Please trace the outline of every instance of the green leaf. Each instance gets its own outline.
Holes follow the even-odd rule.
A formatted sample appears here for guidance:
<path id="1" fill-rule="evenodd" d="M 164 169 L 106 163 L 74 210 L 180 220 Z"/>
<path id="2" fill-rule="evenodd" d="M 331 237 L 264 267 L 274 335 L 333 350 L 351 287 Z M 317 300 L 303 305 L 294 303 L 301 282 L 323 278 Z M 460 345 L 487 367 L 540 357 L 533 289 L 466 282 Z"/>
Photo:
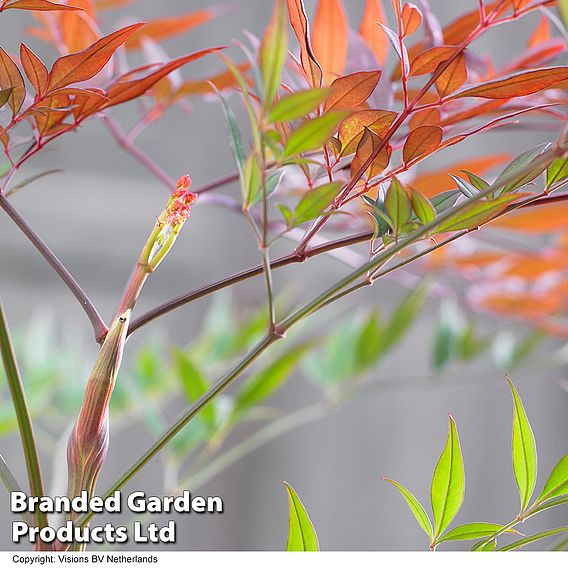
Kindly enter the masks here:
<path id="1" fill-rule="evenodd" d="M 305 343 L 287 351 L 267 367 L 244 382 L 243 386 L 236 396 L 234 414 L 237 414 L 263 401 L 280 388 L 297 366 L 300 361 L 308 352 L 312 347 L 314 343 Z"/>
<path id="2" fill-rule="evenodd" d="M 177 373 L 184 391 L 190 403 L 196 402 L 209 388 L 209 383 L 199 369 L 190 358 L 188 354 L 178 348 L 174 348 L 173 353 L 176 365 Z M 200 417 L 210 430 L 214 428 L 216 424 L 216 412 L 215 407 L 212 402 L 204 408 L 200 414 Z"/>
<path id="3" fill-rule="evenodd" d="M 295 208 L 293 213 L 286 206 L 278 206 L 285 217 L 288 227 L 295 226 L 320 216 L 334 200 L 342 186 L 342 182 L 332 182 L 313 189 L 305 193 Z"/>
<path id="4" fill-rule="evenodd" d="M 287 28 L 287 14 L 285 0 L 276 0 L 276 4 L 274 10 L 271 21 L 268 27 L 260 48 L 260 66 L 262 74 L 263 87 L 264 107 L 269 108 L 277 94 L 280 86 L 281 78 L 287 54 L 288 35 Z"/>
<path id="5" fill-rule="evenodd" d="M 375 312 L 370 315 L 363 324 L 358 334 L 356 346 L 356 354 L 355 359 L 360 372 L 372 366 L 385 351 L 383 341 L 383 337 L 384 329 L 380 322 L 379 315 Z"/>
<path id="6" fill-rule="evenodd" d="M 396 230 L 400 230 L 409 220 L 412 212 L 412 207 L 411 202 L 402 184 L 395 178 L 393 178 L 385 197 L 384 205 L 387 213 L 392 221 Z"/>
<path id="7" fill-rule="evenodd" d="M 482 200 L 476 201 L 471 204 L 452 216 L 437 227 L 436 232 L 441 233 L 475 228 L 488 221 L 498 213 L 502 211 L 511 201 L 518 199 L 517 195 L 506 195 L 490 200 Z"/>
<path id="8" fill-rule="evenodd" d="M 417 521 L 420 526 L 431 540 L 433 539 L 433 529 L 429 518 L 423 506 L 413 494 L 400 484 L 390 479 L 384 478 L 384 480 L 396 487 L 404 498 Z"/>
<path id="9" fill-rule="evenodd" d="M 241 186 L 243 189 L 243 199 L 245 199 L 244 184 L 244 173 L 245 155 L 243 147 L 242 138 L 236 119 L 232 111 L 222 94 L 216 88 L 224 112 L 230 144 L 241 182 Z"/>
<path id="10" fill-rule="evenodd" d="M 474 540 L 491 536 L 498 531 L 503 528 L 503 525 L 491 523 L 479 522 L 477 523 L 469 523 L 457 526 L 452 529 L 440 537 L 437 541 L 439 543 L 447 541 L 461 541 Z"/>
<path id="11" fill-rule="evenodd" d="M 568 177 L 568 158 L 564 157 L 555 159 L 550 165 L 547 170 L 546 177 L 546 185 L 548 189 L 552 185 L 561 181 Z"/>
<path id="12" fill-rule="evenodd" d="M 244 170 L 244 197 L 247 207 L 258 200 L 261 194 L 261 187 L 262 179 L 257 157 L 252 152 L 248 157 L 245 163 Z"/>
<path id="13" fill-rule="evenodd" d="M 450 415 L 449 422 L 449 431 L 445 446 L 434 472 L 431 488 L 431 502 L 434 518 L 434 539 L 438 538 L 451 522 L 459 510 L 463 502 L 465 485 L 464 467 L 455 422 Z"/>
<path id="14" fill-rule="evenodd" d="M 556 497 L 547 501 L 536 507 L 531 509 L 531 516 L 551 508 L 563 505 L 568 503 L 568 496 L 564 496 L 560 497 Z"/>
<path id="15" fill-rule="evenodd" d="M 330 89 L 312 89 L 294 93 L 283 98 L 276 103 L 270 113 L 268 119 L 269 123 L 292 121 L 302 118 L 317 108 L 326 98 L 330 94 Z"/>
<path id="16" fill-rule="evenodd" d="M 490 184 L 486 181 L 480 177 L 473 173 L 466 170 L 460 170 L 466 174 L 469 180 L 470 184 L 480 192 L 485 190 L 489 188 Z"/>
<path id="17" fill-rule="evenodd" d="M 540 494 L 536 502 L 541 503 L 550 499 L 563 496 L 568 494 L 568 453 L 560 459 L 553 469 Z"/>
<path id="18" fill-rule="evenodd" d="M 429 286 L 425 280 L 399 304 L 392 314 L 385 328 L 383 336 L 383 344 L 386 351 L 399 342 L 403 337 L 423 306 L 428 294 Z"/>
<path id="19" fill-rule="evenodd" d="M 498 549 L 498 551 L 507 551 L 516 550 L 521 548 L 527 545 L 546 538 L 567 532 L 568 532 L 568 526 L 564 526 L 538 533 L 524 538 L 509 544 Z"/>
<path id="20" fill-rule="evenodd" d="M 521 512 L 525 511 L 530 501 L 535 486 L 537 474 L 537 453 L 535 441 L 533 433 L 521 400 L 511 380 L 507 379 L 511 389 L 514 405 L 514 410 L 512 440 L 512 452 L 513 468 L 520 496 Z"/>
<path id="21" fill-rule="evenodd" d="M 513 160 L 502 172 L 495 181 L 493 185 L 497 187 L 506 179 L 519 177 L 506 184 L 501 188 L 497 190 L 497 194 L 509 193 L 520 187 L 532 181 L 542 173 L 550 163 L 538 163 L 533 170 L 518 177 L 533 161 L 550 148 L 550 144 L 542 144 L 525 152 Z"/>
<path id="22" fill-rule="evenodd" d="M 339 124 L 347 114 L 343 112 L 331 112 L 322 116 L 312 119 L 306 121 L 293 132 L 286 143 L 283 154 L 283 159 L 303 153 L 320 149 L 326 144 L 337 129 Z"/>
<path id="23" fill-rule="evenodd" d="M 289 524 L 287 545 L 286 550 L 289 552 L 315 552 L 319 551 L 319 545 L 317 535 L 305 508 L 294 489 L 286 482 L 284 482 L 287 491 L 289 503 Z"/>
<path id="24" fill-rule="evenodd" d="M 415 214 L 422 224 L 428 224 L 434 220 L 436 215 L 436 212 L 433 206 L 429 200 L 416 190 L 412 189 L 411 192 L 411 203 Z"/>
<path id="25" fill-rule="evenodd" d="M 476 188 L 464 180 L 452 174 L 448 174 L 456 184 L 458 188 L 466 197 L 471 198 L 475 196 L 478 192 Z"/>
<path id="26" fill-rule="evenodd" d="M 450 190 L 441 193 L 431 198 L 431 202 L 436 212 L 436 213 L 440 213 L 448 209 L 454 205 L 462 193 L 458 190 Z"/>
<path id="27" fill-rule="evenodd" d="M 0 92 L 0 108 L 1 108 L 9 101 L 10 97 L 11 96 L 14 89 L 13 87 L 9 87 L 11 88 L 1 89 Z"/>

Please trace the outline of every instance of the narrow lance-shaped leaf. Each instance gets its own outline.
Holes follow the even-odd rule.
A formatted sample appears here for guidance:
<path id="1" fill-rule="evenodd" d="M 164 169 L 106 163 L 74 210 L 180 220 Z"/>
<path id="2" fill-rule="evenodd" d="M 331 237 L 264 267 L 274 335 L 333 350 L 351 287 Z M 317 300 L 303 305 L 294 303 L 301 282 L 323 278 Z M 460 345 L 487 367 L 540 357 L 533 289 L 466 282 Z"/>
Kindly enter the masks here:
<path id="1" fill-rule="evenodd" d="M 524 538 L 509 544 L 498 549 L 498 551 L 506 551 L 517 550 L 523 547 L 543 539 L 547 538 L 568 532 L 568 526 L 563 526 L 556 528 L 547 530 Z"/>
<path id="2" fill-rule="evenodd" d="M 434 518 L 434 539 L 438 538 L 449 525 L 459 510 L 463 502 L 465 485 L 464 466 L 456 426 L 452 417 L 450 415 L 448 437 L 443 451 L 435 469 L 431 486 L 431 502 Z"/>
<path id="3" fill-rule="evenodd" d="M 345 116 L 344 112 L 332 112 L 319 117 L 306 121 L 293 132 L 289 138 L 284 148 L 283 157 L 286 158 L 309 151 L 320 149 L 326 144 L 337 129 L 338 125 Z"/>
<path id="4" fill-rule="evenodd" d="M 412 188 L 411 193 L 411 202 L 414 212 L 418 218 L 423 224 L 427 224 L 431 222 L 435 219 L 436 213 L 435 209 L 428 199 L 421 194 Z"/>
<path id="5" fill-rule="evenodd" d="M 342 186 L 342 182 L 332 182 L 313 189 L 305 193 L 293 212 L 284 205 L 280 205 L 279 207 L 285 218 L 289 227 L 295 226 L 313 219 L 320 216 L 334 200 Z"/>
<path id="6" fill-rule="evenodd" d="M 515 74 L 506 78 L 487 82 L 481 85 L 467 89 L 453 96 L 452 98 L 475 97 L 479 97 L 489 99 L 504 99 L 529 95 L 551 87 L 568 79 L 568 67 L 560 67 L 536 69 Z"/>
<path id="7" fill-rule="evenodd" d="M 385 66 L 388 53 L 388 40 L 377 25 L 379 23 L 386 24 L 386 18 L 382 4 L 382 0 L 366 0 L 364 12 L 360 24 L 359 33 L 371 50 L 380 65 Z"/>
<path id="8" fill-rule="evenodd" d="M 530 501 L 536 483 L 537 471 L 537 453 L 535 439 L 521 400 L 511 380 L 508 379 L 513 398 L 514 410 L 512 440 L 512 452 L 513 468 L 520 496 L 521 512 L 526 509 Z"/>
<path id="9" fill-rule="evenodd" d="M 431 522 L 423 506 L 414 495 L 403 486 L 395 481 L 384 477 L 384 480 L 396 487 L 404 498 L 418 523 L 431 541 L 433 538 L 433 531 Z"/>
<path id="10" fill-rule="evenodd" d="M 461 541 L 474 540 L 489 537 L 502 529 L 503 525 L 493 523 L 479 522 L 460 525 L 455 527 L 440 537 L 437 541 L 439 543 L 447 541 Z"/>
<path id="11" fill-rule="evenodd" d="M 304 91 L 296 92 L 281 99 L 274 105 L 267 120 L 271 123 L 296 120 L 304 117 L 308 114 L 316 109 L 325 99 L 329 94 L 329 89 L 312 89 Z"/>
<path id="12" fill-rule="evenodd" d="M 410 199 L 407 194 L 405 189 L 399 181 L 394 177 L 385 196 L 385 201 L 384 203 L 386 211 L 393 222 L 394 227 L 398 230 L 402 228 L 409 220 L 412 212 L 412 207 Z"/>
<path id="13" fill-rule="evenodd" d="M 118 48 L 127 40 L 129 36 L 142 27 L 144 23 L 138 23 L 126 27 L 100 39 L 94 44 L 81 52 L 67 55 L 56 60 L 50 73 L 47 90 L 52 91 L 66 86 L 72 83 L 85 81 L 93 77 L 103 69 Z"/>
<path id="14" fill-rule="evenodd" d="M 44 93 L 47 86 L 48 78 L 48 71 L 46 67 L 36 54 L 25 45 L 22 43 L 20 47 L 20 57 L 22 65 L 27 76 L 35 90 L 40 95 Z"/>
<path id="15" fill-rule="evenodd" d="M 440 98 L 445 97 L 454 92 L 462 86 L 463 86 L 467 79 L 467 67 L 464 53 L 460 53 L 440 74 L 435 83 L 436 88 Z"/>
<path id="16" fill-rule="evenodd" d="M 289 502 L 289 520 L 288 537 L 286 550 L 289 552 L 315 552 L 319 551 L 319 545 L 316 532 L 303 504 L 294 489 L 289 484 L 285 482 L 285 486 L 287 491 Z"/>
<path id="17" fill-rule="evenodd" d="M 260 67 L 262 71 L 262 82 L 265 109 L 270 107 L 279 90 L 282 73 L 287 53 L 287 45 L 288 41 L 287 32 L 286 9 L 284 0 L 277 0 L 272 18 L 261 44 L 260 51 Z"/>
<path id="18" fill-rule="evenodd" d="M 300 45 L 300 61 L 309 85 L 313 87 L 317 87 L 321 86 L 323 73 L 321 67 L 317 61 L 311 45 L 310 30 L 303 0 L 287 0 L 290 22 Z"/>
<path id="19" fill-rule="evenodd" d="M 341 0 L 319 0 L 316 8 L 312 38 L 314 52 L 323 71 L 325 84 L 329 84 L 334 79 L 342 75 L 347 60 L 348 48 L 348 28 L 347 17 Z"/>
<path id="20" fill-rule="evenodd" d="M 4 9 L 16 9 L 38 11 L 40 12 L 45 11 L 76 11 L 82 9 L 74 6 L 58 3 L 47 0 L 17 0 L 6 6 Z"/>
<path id="21" fill-rule="evenodd" d="M 536 503 L 541 503 L 550 499 L 563 496 L 568 494 L 568 454 L 561 458 L 559 462 L 555 465 L 538 498 Z"/>
<path id="22" fill-rule="evenodd" d="M 26 90 L 23 78 L 17 66 L 9 54 L 0 47 L 0 89 L 4 90 L 11 89 L 8 102 L 14 116 L 19 112 L 25 99 Z"/>

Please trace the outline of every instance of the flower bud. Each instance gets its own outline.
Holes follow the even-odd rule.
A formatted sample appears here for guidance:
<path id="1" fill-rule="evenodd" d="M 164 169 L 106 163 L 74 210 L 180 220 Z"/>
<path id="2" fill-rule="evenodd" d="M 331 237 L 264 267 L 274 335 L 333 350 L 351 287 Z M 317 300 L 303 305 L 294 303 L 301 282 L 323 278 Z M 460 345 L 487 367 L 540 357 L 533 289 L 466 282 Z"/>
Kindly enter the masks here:
<path id="1" fill-rule="evenodd" d="M 109 443 L 109 428 L 108 407 L 120 365 L 130 319 L 130 310 L 128 310 L 114 320 L 101 348 L 94 367 L 88 380 L 85 394 L 79 415 L 69 438 L 67 449 L 68 473 L 68 497 L 76 497 L 84 490 L 92 494 L 99 473 L 105 461 Z"/>

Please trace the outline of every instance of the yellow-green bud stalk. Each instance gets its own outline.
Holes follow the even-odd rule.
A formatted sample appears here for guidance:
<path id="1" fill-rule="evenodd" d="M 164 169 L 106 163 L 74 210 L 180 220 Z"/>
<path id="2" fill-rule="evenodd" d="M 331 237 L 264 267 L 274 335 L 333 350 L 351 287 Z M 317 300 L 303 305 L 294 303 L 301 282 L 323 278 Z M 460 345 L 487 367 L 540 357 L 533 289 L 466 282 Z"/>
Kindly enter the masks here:
<path id="1" fill-rule="evenodd" d="M 79 495 L 83 489 L 92 496 L 97 478 L 106 458 L 109 442 L 109 426 L 108 409 L 111 396 L 120 366 L 130 318 L 129 309 L 114 320 L 102 346 L 93 369 L 89 377 L 81 409 L 68 441 L 67 451 L 68 473 L 68 496 L 72 498 Z M 71 515 L 71 521 L 75 516 Z"/>
<path id="2" fill-rule="evenodd" d="M 176 185 L 176 189 L 170 198 L 166 207 L 159 216 L 149 237 L 141 252 L 131 278 L 123 295 L 118 311 L 120 313 L 133 308 L 147 277 L 153 272 L 169 252 L 186 220 L 190 216 L 191 204 L 197 199 L 197 194 L 190 192 L 191 179 L 187 176 L 182 176 Z"/>

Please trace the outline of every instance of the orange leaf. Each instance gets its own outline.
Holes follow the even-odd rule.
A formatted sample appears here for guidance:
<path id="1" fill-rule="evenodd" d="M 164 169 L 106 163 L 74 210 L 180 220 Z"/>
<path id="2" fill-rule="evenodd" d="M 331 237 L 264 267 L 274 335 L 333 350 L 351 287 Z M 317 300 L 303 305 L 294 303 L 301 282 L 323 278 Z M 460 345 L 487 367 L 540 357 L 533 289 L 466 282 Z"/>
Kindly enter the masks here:
<path id="1" fill-rule="evenodd" d="M 381 110 L 363 110 L 355 113 L 346 118 L 339 126 L 338 138 L 342 146 L 341 155 L 348 155 L 356 151 L 356 150 L 367 127 L 380 137 L 384 136 L 396 118 L 397 113 L 391 111 Z"/>
<path id="2" fill-rule="evenodd" d="M 503 217 L 492 224 L 493 228 L 500 228 L 532 234 L 540 234 L 551 233 L 561 229 L 565 229 L 568 225 L 568 204 L 563 203 L 561 204 L 541 205 L 522 209 L 517 212 Z"/>
<path id="3" fill-rule="evenodd" d="M 331 92 L 325 102 L 324 108 L 324 112 L 335 110 L 354 109 L 365 102 L 371 95 L 379 82 L 381 75 L 381 71 L 371 71 L 369 72 L 358 72 L 336 79 L 331 85 Z"/>
<path id="4" fill-rule="evenodd" d="M 6 6 L 5 9 L 13 8 L 14 9 L 41 11 L 74 11 L 82 9 L 75 6 L 55 3 L 47 0 L 17 0 Z"/>
<path id="5" fill-rule="evenodd" d="M 217 90 L 221 91 L 238 87 L 238 82 L 231 70 L 227 70 L 219 73 L 207 79 L 186 81 L 181 85 L 175 94 L 176 97 L 196 95 L 216 92 L 211 85 L 214 85 Z M 242 63 L 236 67 L 244 75 L 250 68 L 250 63 Z"/>
<path id="6" fill-rule="evenodd" d="M 384 67 L 387 58 L 388 50 L 388 41 L 385 35 L 380 28 L 378 23 L 387 24 L 381 0 L 366 0 L 364 13 L 360 24 L 359 33 L 376 58 L 379 64 Z"/>
<path id="7" fill-rule="evenodd" d="M 357 148 L 356 154 L 352 161 L 351 168 L 351 175 L 354 176 L 357 172 L 376 150 L 382 142 L 381 138 L 366 127 Z M 381 174 L 386 168 L 390 160 L 391 148 L 387 143 L 381 150 L 377 156 L 372 162 L 365 172 L 369 179 Z"/>
<path id="8" fill-rule="evenodd" d="M 294 31 L 300 46 L 300 61 L 309 85 L 316 88 L 320 86 L 322 81 L 322 70 L 314 55 L 310 41 L 309 24 L 304 7 L 303 0 L 287 0 L 290 23 Z"/>
<path id="9" fill-rule="evenodd" d="M 47 68 L 35 53 L 22 43 L 20 47 L 20 57 L 23 68 L 28 78 L 36 92 L 40 95 L 43 94 L 47 86 L 48 74 Z"/>
<path id="10" fill-rule="evenodd" d="M 542 15 L 538 24 L 533 33 L 530 37 L 528 41 L 528 47 L 536 47 L 542 43 L 547 42 L 552 39 L 549 20 L 546 16 Z"/>
<path id="11" fill-rule="evenodd" d="M 126 48 L 130 50 L 141 49 L 144 37 L 148 37 L 158 42 L 184 33 L 211 20 L 215 15 L 214 10 L 201 10 L 188 13 L 184 15 L 168 17 L 154 20 L 147 23 L 144 28 L 131 36 L 126 43 Z"/>
<path id="12" fill-rule="evenodd" d="M 342 75 L 346 64 L 348 49 L 348 27 L 347 18 L 341 0 L 319 0 L 316 11 L 312 36 L 312 41 L 315 54 L 323 72 L 325 85 L 329 83 L 334 79 Z"/>
<path id="13" fill-rule="evenodd" d="M 173 60 L 163 65 L 155 71 L 140 79 L 125 81 L 120 80 L 108 89 L 107 96 L 110 100 L 104 105 L 105 108 L 117 105 L 141 96 L 152 87 L 161 79 L 176 69 L 190 62 L 198 59 L 208 54 L 218 51 L 223 48 L 210 48 Z"/>
<path id="14" fill-rule="evenodd" d="M 414 113 L 411 118 L 409 122 L 409 127 L 413 130 L 420 126 L 429 124 L 432 125 L 439 125 L 441 122 L 441 114 L 438 108 L 430 108 Z"/>
<path id="15" fill-rule="evenodd" d="M 431 73 L 435 71 L 439 64 L 445 61 L 456 51 L 456 47 L 450 46 L 438 46 L 427 50 L 418 54 L 412 61 L 410 68 L 410 76 L 416 76 Z"/>
<path id="16" fill-rule="evenodd" d="M 553 59 L 566 50 L 567 46 L 565 40 L 558 38 L 542 44 L 527 51 L 510 63 L 504 72 L 508 73 L 525 69 L 535 68 L 536 66 L 541 65 Z"/>
<path id="17" fill-rule="evenodd" d="M 8 104 L 12 110 L 14 116 L 18 113 L 25 99 L 26 90 L 23 78 L 17 66 L 11 57 L 0 47 L 0 89 L 13 89 L 8 100 Z"/>
<path id="18" fill-rule="evenodd" d="M 81 82 L 90 79 L 103 69 L 114 53 L 128 38 L 133 33 L 144 25 L 139 23 L 131 25 L 102 38 L 94 44 L 83 51 L 62 57 L 56 60 L 50 73 L 48 87 L 49 91 L 64 87 L 72 83 Z"/>
<path id="19" fill-rule="evenodd" d="M 463 176 L 463 170 L 468 171 L 477 175 L 481 176 L 495 167 L 511 160 L 511 156 L 503 154 L 494 156 L 479 158 L 456 163 L 445 169 L 427 172 L 418 175 L 414 180 L 411 186 L 427 197 L 431 197 L 450 189 L 455 186 L 448 174 L 459 176 Z"/>
<path id="20" fill-rule="evenodd" d="M 443 135 L 443 131 L 440 127 L 432 125 L 424 125 L 412 130 L 409 134 L 404 145 L 403 152 L 403 160 L 406 165 L 426 156 L 436 151 L 441 143 Z"/>
<path id="21" fill-rule="evenodd" d="M 417 31 L 422 21 L 422 15 L 418 8 L 410 3 L 404 5 L 401 15 L 404 33 L 404 36 L 408 36 L 412 34 Z"/>
<path id="22" fill-rule="evenodd" d="M 132 3 L 137 0 L 95 0 L 95 5 L 97 10 L 105 10 L 113 8 L 121 7 Z"/>
<path id="23" fill-rule="evenodd" d="M 554 67 L 533 70 L 515 74 L 504 79 L 494 80 L 466 90 L 459 93 L 451 98 L 474 97 L 478 97 L 490 99 L 504 99 L 529 95 L 551 87 L 568 79 L 568 67 Z"/>
<path id="24" fill-rule="evenodd" d="M 60 15 L 59 24 L 61 38 L 67 49 L 67 53 L 74 53 L 79 52 L 87 48 L 97 41 L 102 35 L 99 30 L 95 21 L 95 11 L 91 0 L 74 0 L 75 4 L 83 9 L 78 12 L 66 12 Z M 46 27 L 50 28 L 48 22 Z"/>
<path id="25" fill-rule="evenodd" d="M 461 87 L 467 81 L 467 68 L 464 54 L 460 53 L 439 76 L 435 83 L 438 94 L 442 98 L 452 93 Z"/>

